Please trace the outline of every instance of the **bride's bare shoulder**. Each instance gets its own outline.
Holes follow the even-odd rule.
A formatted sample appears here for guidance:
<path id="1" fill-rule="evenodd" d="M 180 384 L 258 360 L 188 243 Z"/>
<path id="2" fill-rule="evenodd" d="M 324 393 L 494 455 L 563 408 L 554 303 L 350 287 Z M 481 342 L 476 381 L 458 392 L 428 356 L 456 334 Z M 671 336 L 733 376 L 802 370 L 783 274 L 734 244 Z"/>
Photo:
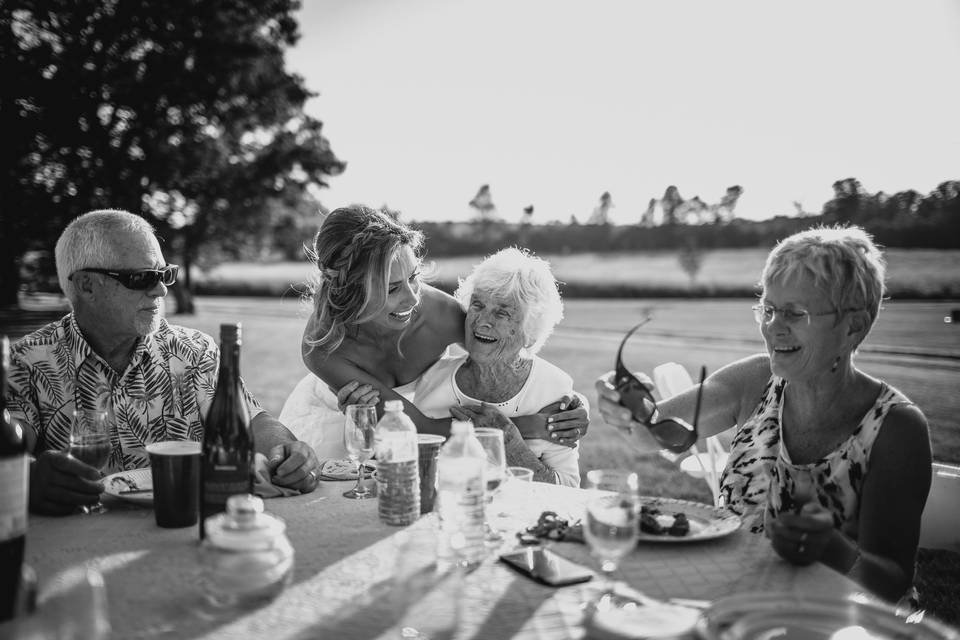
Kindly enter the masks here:
<path id="1" fill-rule="evenodd" d="M 449 334 L 455 334 L 459 336 L 458 341 L 462 339 L 464 313 L 456 299 L 449 294 L 431 285 L 423 284 L 421 288 L 421 316 L 424 322 L 434 330 Z"/>

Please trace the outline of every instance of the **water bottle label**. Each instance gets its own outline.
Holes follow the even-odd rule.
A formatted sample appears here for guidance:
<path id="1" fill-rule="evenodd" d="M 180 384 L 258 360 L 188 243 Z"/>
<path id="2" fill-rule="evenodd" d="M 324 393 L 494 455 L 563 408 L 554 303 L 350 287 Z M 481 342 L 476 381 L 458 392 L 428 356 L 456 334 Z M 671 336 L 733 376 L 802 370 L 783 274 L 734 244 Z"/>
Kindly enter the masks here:
<path id="1" fill-rule="evenodd" d="M 415 431 L 408 433 L 392 433 L 378 434 L 375 441 L 375 449 L 378 462 L 404 462 L 418 459 L 418 449 Z"/>

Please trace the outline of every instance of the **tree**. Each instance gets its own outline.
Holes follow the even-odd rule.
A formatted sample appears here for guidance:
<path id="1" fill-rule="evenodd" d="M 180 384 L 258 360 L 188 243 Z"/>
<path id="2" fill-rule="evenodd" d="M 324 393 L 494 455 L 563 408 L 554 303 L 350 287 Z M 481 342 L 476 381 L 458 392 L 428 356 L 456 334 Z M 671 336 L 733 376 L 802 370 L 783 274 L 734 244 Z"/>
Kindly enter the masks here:
<path id="1" fill-rule="evenodd" d="M 67 221 L 94 207 L 118 207 L 141 213 L 156 223 L 170 261 L 179 261 L 185 272 L 182 293 L 189 291 L 190 266 L 212 246 L 229 251 L 261 236 L 270 216 L 263 214 L 268 201 L 297 202 L 344 169 L 321 132 L 322 124 L 302 111 L 311 94 L 300 77 L 285 72 L 283 54 L 299 37 L 293 13 L 299 5 L 295 0 L 191 0 L 170 4 L 139 0 L 29 0 L 4 5 L 0 33 L 0 130 L 5 141 L 0 148 L 0 305 L 16 302 L 16 259 L 26 248 L 49 247 Z"/>
<path id="2" fill-rule="evenodd" d="M 868 203 L 871 199 L 868 193 L 864 190 L 860 181 L 855 178 L 847 178 L 833 182 L 834 197 L 823 205 L 823 221 L 828 224 L 855 224 L 870 216 L 867 210 Z"/>
<path id="3" fill-rule="evenodd" d="M 477 213 L 475 219 L 479 221 L 487 221 L 495 219 L 497 215 L 496 211 L 496 207 L 493 203 L 489 185 L 483 183 L 474 198 L 468 203 Z"/>
<path id="4" fill-rule="evenodd" d="M 587 224 L 592 224 L 605 225 L 609 224 L 609 210 L 613 207 L 612 196 L 607 190 L 601 194 L 598 205 L 593 211 L 591 215 L 588 219 Z"/>

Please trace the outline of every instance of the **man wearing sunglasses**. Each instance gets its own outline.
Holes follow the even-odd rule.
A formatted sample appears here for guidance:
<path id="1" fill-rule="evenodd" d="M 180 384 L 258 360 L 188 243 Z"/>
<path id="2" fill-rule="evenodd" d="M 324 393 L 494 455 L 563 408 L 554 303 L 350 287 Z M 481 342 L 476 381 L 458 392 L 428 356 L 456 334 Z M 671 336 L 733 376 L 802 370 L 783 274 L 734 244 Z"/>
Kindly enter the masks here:
<path id="1" fill-rule="evenodd" d="M 115 419 L 116 433 L 111 434 L 112 450 L 104 473 L 149 466 L 144 447 L 151 442 L 182 439 L 202 440 L 202 423 L 216 387 L 219 353 L 214 339 L 200 331 L 168 324 L 161 314 L 162 299 L 177 280 L 178 266 L 166 263 L 152 227 L 142 218 L 122 210 L 97 210 L 81 216 L 68 225 L 57 242 L 55 254 L 59 282 L 73 311 L 18 341 L 12 348 L 8 408 L 24 427 L 28 446 L 36 458 L 30 471 L 30 506 L 33 511 L 46 514 L 70 514 L 80 505 L 96 503 L 103 488 L 99 472 L 67 454 L 73 409 L 107 409 Z M 257 451 L 267 456 L 275 484 L 307 492 L 316 488 L 318 462 L 312 448 L 296 439 L 283 425 L 260 407 L 253 395 L 244 389 Z"/>

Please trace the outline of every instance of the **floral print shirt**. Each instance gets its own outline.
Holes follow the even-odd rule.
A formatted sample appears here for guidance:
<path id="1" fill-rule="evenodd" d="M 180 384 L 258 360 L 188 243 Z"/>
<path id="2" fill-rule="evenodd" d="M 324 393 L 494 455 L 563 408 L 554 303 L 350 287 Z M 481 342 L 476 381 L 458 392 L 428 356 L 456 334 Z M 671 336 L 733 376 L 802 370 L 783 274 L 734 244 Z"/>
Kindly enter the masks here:
<path id="1" fill-rule="evenodd" d="M 756 534 L 763 531 L 765 509 L 775 514 L 795 507 L 792 499 L 797 482 L 812 482 L 818 501 L 833 514 L 834 526 L 854 540 L 858 539 L 859 523 L 859 504 L 864 480 L 869 470 L 870 453 L 874 442 L 888 412 L 893 406 L 911 403 L 901 392 L 883 382 L 873 406 L 867 412 L 851 435 L 838 447 L 820 460 L 809 464 L 794 464 L 782 442 L 781 428 L 785 380 L 773 375 L 765 388 L 761 400 L 751 416 L 738 430 L 730 447 L 730 456 L 721 478 L 721 495 L 727 507 L 742 517 L 747 528 Z"/>
<path id="2" fill-rule="evenodd" d="M 75 408 L 107 410 L 112 416 L 115 429 L 111 434 L 112 452 L 104 473 L 149 466 L 144 447 L 150 442 L 185 439 L 200 441 L 203 436 L 203 421 L 215 391 L 219 364 L 219 350 L 213 338 L 200 331 L 169 324 L 163 318 L 157 331 L 139 340 L 127 369 L 119 374 L 94 352 L 83 336 L 72 313 L 24 337 L 12 346 L 8 388 L 8 408 L 13 416 L 25 420 L 37 433 L 36 453 L 48 450 L 68 450 L 72 415 Z M 243 387 L 251 418 L 262 411 L 258 401 Z"/>

